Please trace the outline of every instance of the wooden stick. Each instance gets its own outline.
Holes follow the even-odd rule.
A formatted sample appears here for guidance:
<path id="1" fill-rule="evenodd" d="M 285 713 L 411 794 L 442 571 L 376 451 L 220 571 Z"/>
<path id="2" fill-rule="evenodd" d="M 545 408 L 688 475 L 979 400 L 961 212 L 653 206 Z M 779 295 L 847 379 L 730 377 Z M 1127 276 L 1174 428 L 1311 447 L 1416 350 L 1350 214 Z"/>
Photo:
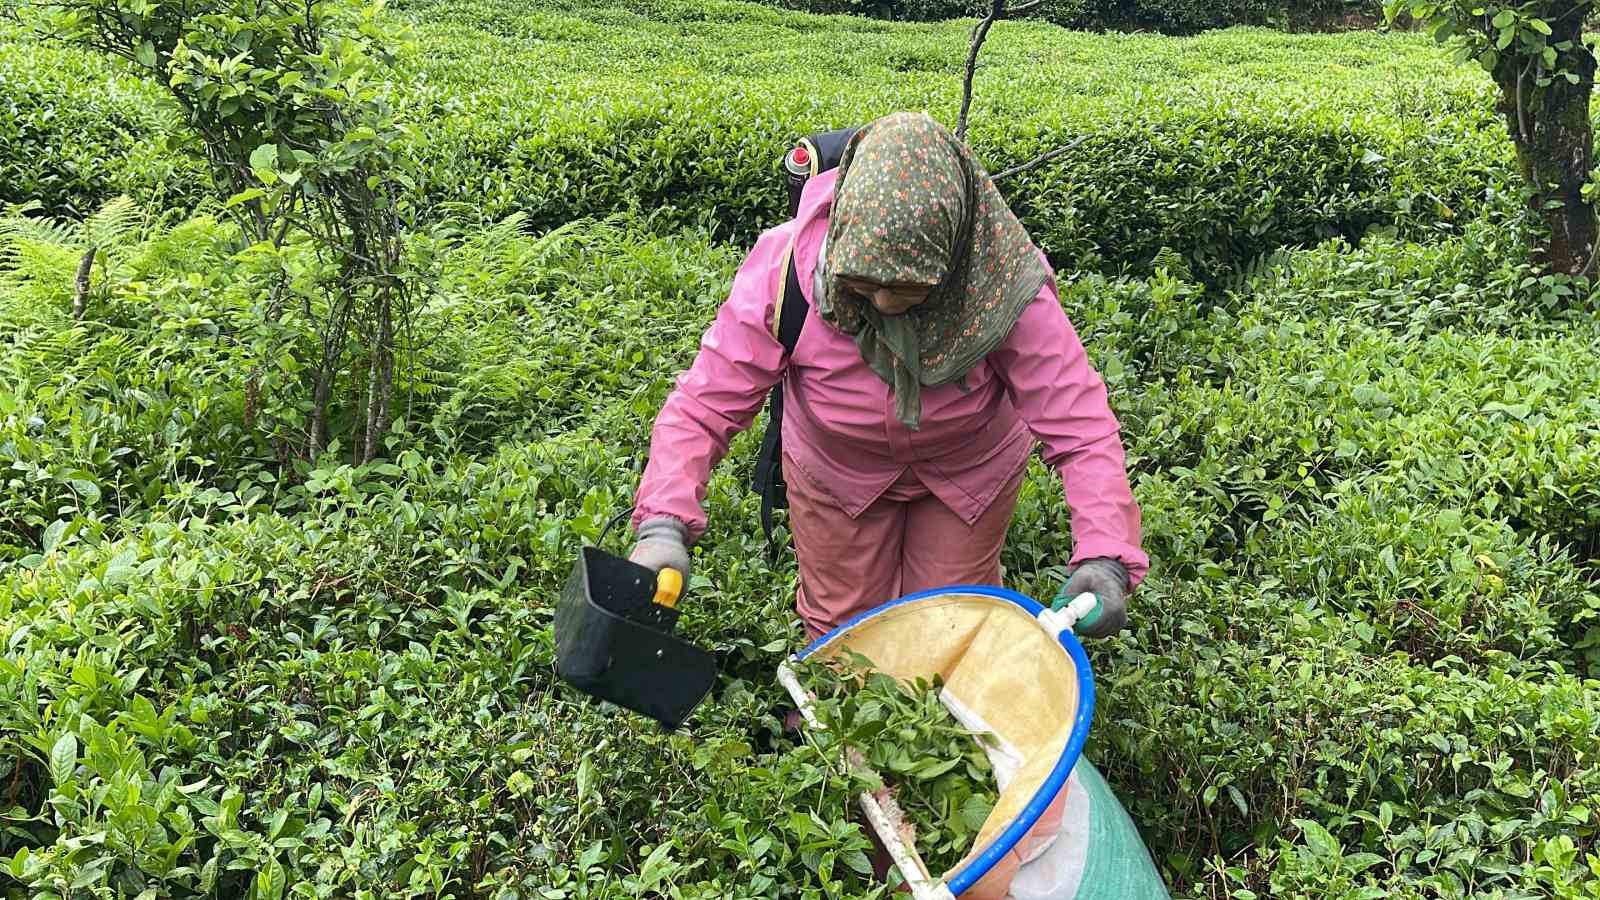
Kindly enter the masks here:
<path id="1" fill-rule="evenodd" d="M 72 310 L 74 319 L 81 320 L 85 314 L 87 301 L 91 286 L 91 272 L 97 249 L 91 245 L 82 256 L 76 273 L 75 286 L 75 294 Z"/>
<path id="2" fill-rule="evenodd" d="M 1071 151 L 1087 141 L 1088 135 L 1080 137 L 1066 145 L 1047 152 L 1025 163 L 1014 166 L 992 176 L 992 180 L 999 181 L 1038 167 L 1059 157 Z"/>
<path id="3" fill-rule="evenodd" d="M 956 132 L 956 138 L 965 141 L 973 90 L 973 83 L 979 51 L 992 25 L 1005 14 L 1004 0 L 991 0 L 990 11 L 974 28 L 965 68 L 962 99 Z"/>

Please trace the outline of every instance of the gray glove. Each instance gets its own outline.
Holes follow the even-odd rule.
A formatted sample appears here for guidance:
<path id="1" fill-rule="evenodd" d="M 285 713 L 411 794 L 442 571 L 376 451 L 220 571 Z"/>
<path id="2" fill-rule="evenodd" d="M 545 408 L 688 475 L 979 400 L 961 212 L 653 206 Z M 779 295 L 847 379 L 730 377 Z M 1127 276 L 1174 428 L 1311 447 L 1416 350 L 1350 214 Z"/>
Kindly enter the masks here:
<path id="1" fill-rule="evenodd" d="M 1131 588 L 1131 579 L 1123 564 L 1112 558 L 1094 558 L 1083 562 L 1071 574 L 1053 604 L 1054 609 L 1061 609 L 1077 596 L 1085 592 L 1093 593 L 1101 603 L 1098 613 L 1080 623 L 1074 632 L 1080 637 L 1103 638 L 1121 631 L 1127 625 L 1126 596 Z"/>
<path id="2" fill-rule="evenodd" d="M 681 521 L 669 517 L 658 517 L 644 520 L 637 529 L 637 541 L 629 556 L 630 561 L 657 572 L 665 568 L 673 568 L 682 574 L 685 589 L 690 578 L 690 559 L 687 543 L 687 528 Z"/>

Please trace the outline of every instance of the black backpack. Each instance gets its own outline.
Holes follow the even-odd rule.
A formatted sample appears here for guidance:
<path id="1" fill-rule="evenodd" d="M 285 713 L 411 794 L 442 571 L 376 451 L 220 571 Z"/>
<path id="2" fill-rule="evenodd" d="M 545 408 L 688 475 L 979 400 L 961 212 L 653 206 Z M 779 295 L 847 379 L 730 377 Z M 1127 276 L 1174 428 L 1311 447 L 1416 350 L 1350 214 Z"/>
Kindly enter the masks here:
<path id="1" fill-rule="evenodd" d="M 768 543 L 769 553 L 775 557 L 778 549 L 773 539 L 773 510 L 787 508 L 786 484 L 782 470 L 781 430 L 783 411 L 782 380 L 769 392 L 768 421 L 754 469 L 751 489 L 761 498 L 760 521 Z M 848 128 L 813 134 L 800 140 L 784 157 L 784 165 L 788 178 L 788 211 L 790 220 L 797 215 L 802 191 L 809 178 L 837 167 L 849 140 L 858 129 Z M 800 285 L 795 262 L 791 253 L 788 260 L 785 282 L 778 299 L 778 337 L 785 351 L 785 359 L 793 355 L 809 309 Z"/>

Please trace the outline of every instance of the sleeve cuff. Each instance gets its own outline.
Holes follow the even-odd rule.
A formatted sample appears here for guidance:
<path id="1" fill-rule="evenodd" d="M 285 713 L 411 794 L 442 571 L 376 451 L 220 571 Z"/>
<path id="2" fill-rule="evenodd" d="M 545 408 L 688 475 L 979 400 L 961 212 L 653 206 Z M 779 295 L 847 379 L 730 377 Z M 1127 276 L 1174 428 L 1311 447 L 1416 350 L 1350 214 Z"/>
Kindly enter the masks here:
<path id="1" fill-rule="evenodd" d="M 685 544 L 692 547 L 704 533 L 707 523 L 704 517 L 688 517 L 668 511 L 656 510 L 645 507 L 637 507 L 631 517 L 630 526 L 636 534 L 644 524 L 652 520 L 663 519 L 678 523 L 685 530 Z"/>
<path id="2" fill-rule="evenodd" d="M 1101 557 L 1116 559 L 1126 568 L 1131 586 L 1136 588 L 1150 569 L 1150 559 L 1140 548 L 1122 542 L 1102 539 L 1098 540 L 1091 539 L 1084 542 L 1076 547 L 1070 561 L 1074 567 L 1088 560 Z"/>

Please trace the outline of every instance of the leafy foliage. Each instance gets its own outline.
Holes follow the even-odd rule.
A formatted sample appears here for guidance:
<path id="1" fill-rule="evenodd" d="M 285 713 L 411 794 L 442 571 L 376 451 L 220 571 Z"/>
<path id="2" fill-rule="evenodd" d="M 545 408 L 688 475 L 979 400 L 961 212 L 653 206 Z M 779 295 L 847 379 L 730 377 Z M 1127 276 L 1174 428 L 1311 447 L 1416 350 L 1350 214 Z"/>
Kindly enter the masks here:
<path id="1" fill-rule="evenodd" d="M 771 669 L 798 634 L 788 599 L 793 568 L 767 568 L 743 472 L 753 448 L 743 439 L 709 488 L 713 527 L 701 545 L 682 627 L 717 652 L 724 675 L 688 738 L 662 736 L 565 691 L 550 675 L 549 611 L 574 552 L 625 499 L 671 373 L 689 359 L 739 256 L 698 236 L 650 237 L 620 225 L 579 224 L 539 239 L 501 228 L 462 241 L 443 282 L 473 308 L 440 313 L 437 388 L 406 426 L 420 449 L 386 464 L 285 469 L 240 436 L 243 389 L 222 344 L 185 342 L 182 286 L 196 269 L 249 279 L 249 271 L 209 263 L 204 222 L 156 238 L 128 264 L 141 284 L 116 287 L 145 317 L 66 328 L 49 318 L 6 347 L 7 367 L 56 386 L 11 396 L 0 449 L 30 454 L 6 494 L 28 527 L 7 527 L 14 567 L 0 593 L 9 663 L 6 734 L 30 735 L 9 804 L 46 818 L 6 837 L 20 878 L 40 889 L 77 878 L 136 879 L 182 897 L 213 858 L 225 894 L 263 865 L 278 809 L 297 844 L 271 849 L 291 887 L 427 893 L 563 890 L 570 896 L 634 896 L 642 883 L 673 886 L 685 896 L 784 895 L 829 882 L 864 897 L 867 838 L 848 819 L 849 781 L 836 762 L 778 734 Z M 1093 648 L 1101 702 L 1089 754 L 1109 772 L 1181 895 L 1317 893 L 1325 881 L 1404 896 L 1503 891 L 1578 896 L 1593 826 L 1596 627 L 1596 371 L 1593 323 L 1527 320 L 1529 299 L 1508 240 L 1288 253 L 1228 301 L 1206 307 L 1183 281 L 1087 278 L 1067 284 L 1064 301 L 1113 389 L 1158 570 L 1139 594 L 1134 632 Z M 86 770 L 58 792 L 48 755 L 70 730 L 81 749 L 115 735 L 144 756 L 150 792 L 175 778 L 196 830 L 171 870 L 118 843 L 84 856 L 64 843 L 105 829 L 106 808 L 66 803 L 86 791 L 127 798 L 126 786 Z M 1070 532 L 1053 477 L 1036 467 L 1025 485 L 1005 562 L 1012 586 L 1042 597 L 1056 584 Z M 193 737 L 142 737 L 136 695 Z M 206 829 L 232 788 L 239 802 L 231 843 Z M 72 409 L 103 410 L 108 428 L 73 426 Z M 68 496 L 29 475 L 41 466 L 74 486 Z M 136 685 L 84 694 L 91 650 L 100 684 Z M 1477 265 L 1473 291 L 1457 287 L 1460 260 Z M 1359 283 L 1392 299 L 1350 304 Z M 1450 310 L 1450 330 L 1430 324 L 1429 309 Z M 686 328 L 651 312 L 688 309 Z M 189 833 L 165 817 L 166 841 Z"/>
<path id="2" fill-rule="evenodd" d="M 1499 110 L 1517 149 L 1530 211 L 1543 217 L 1548 233 L 1543 251 L 1552 272 L 1588 277 L 1600 256 L 1593 163 L 1592 87 L 1597 68 L 1596 56 L 1583 32 L 1596 7 L 1593 0 L 1542 0 L 1522 3 L 1440 2 L 1436 0 L 1388 0 L 1385 11 L 1391 21 L 1403 14 L 1427 25 L 1438 41 L 1455 43 L 1458 61 L 1474 59 L 1490 74 L 1500 91 Z"/>
<path id="3" fill-rule="evenodd" d="M 1339 25 L 1348 17 L 1358 20 L 1374 18 L 1382 10 L 1379 0 L 1314 0 L 1305 3 L 1282 0 L 1054 0 L 1026 9 L 1027 15 L 1070 28 L 1149 30 L 1180 34 L 1241 25 L 1308 26 Z M 780 6 L 822 14 L 853 14 L 908 21 L 931 21 L 980 15 L 975 0 L 766 0 Z"/>
<path id="4" fill-rule="evenodd" d="M 0 204 L 38 203 L 46 214 L 81 219 L 120 193 L 128 193 L 153 206 L 191 206 L 199 200 L 208 179 L 203 165 L 182 153 L 178 116 L 150 86 L 121 76 L 103 60 L 77 50 L 29 42 L 12 44 L 26 35 L 17 27 L 0 19 L 0 39 L 9 45 L 0 56 L 0 86 L 6 101 L 0 104 Z"/>
<path id="5" fill-rule="evenodd" d="M 1485 101 L 1488 86 L 1440 58 L 1422 35 L 1293 36 L 1237 29 L 1177 43 L 1149 35 L 1104 38 L 1014 21 L 988 41 L 976 83 L 972 139 L 989 168 L 997 171 L 1087 135 L 1076 151 L 1009 184 L 1007 190 L 1044 248 L 1062 268 L 1147 272 L 1162 246 L 1183 256 L 1198 279 L 1214 284 L 1268 251 L 1342 236 L 1354 244 L 1375 226 L 1420 240 L 1515 202 L 1516 160 Z M 644 217 L 655 230 L 706 229 L 722 240 L 744 243 L 781 218 L 784 199 L 775 162 L 799 134 L 863 121 L 894 108 L 925 109 L 954 122 L 968 37 L 963 24 L 899 27 L 853 18 L 817 18 L 717 0 L 546 4 L 532 10 L 495 0 L 445 4 L 410 0 L 398 10 L 417 30 L 416 78 L 395 84 L 396 114 L 418 126 L 419 138 L 405 147 L 420 223 L 448 219 L 480 227 L 521 211 L 535 230 L 618 213 Z M 1328 60 L 1329 68 L 1306 67 L 1308 55 Z"/>
<path id="6" fill-rule="evenodd" d="M 452 225 L 414 240 L 437 267 L 437 291 L 416 316 L 418 361 L 394 426 L 406 449 L 361 464 L 338 452 L 311 463 L 281 458 L 247 418 L 255 351 L 238 333 L 274 276 L 220 210 L 192 214 L 180 193 L 120 206 L 88 319 L 69 315 L 84 218 L 152 171 L 120 168 L 136 142 L 105 132 L 97 175 L 69 188 L 75 215 L 9 220 L 0 243 L 0 863 L 13 896 L 872 897 L 870 842 L 847 814 L 852 783 L 835 756 L 782 734 L 772 670 L 798 643 L 792 563 L 768 564 L 746 483 L 754 442 L 743 435 L 707 490 L 710 517 L 679 627 L 717 655 L 721 677 L 687 733 L 670 735 L 562 688 L 552 673 L 551 608 L 576 552 L 631 495 L 655 412 L 726 292 L 746 236 L 783 202 L 772 161 L 786 136 L 896 102 L 950 106 L 954 93 L 897 69 L 951 66 L 962 28 L 823 19 L 738 3 L 413 7 L 427 78 L 400 91 L 428 134 L 407 150 L 422 194 Z M 1584 282 L 1541 273 L 1520 238 L 1527 216 L 1505 185 L 1510 156 L 1484 89 L 1411 36 L 1278 37 L 1244 30 L 1182 40 L 1074 35 L 1019 23 L 1022 42 L 997 33 L 992 78 L 1016 81 L 973 118 L 987 155 L 1027 157 L 1053 133 L 1102 127 L 1084 166 L 1038 171 L 1026 187 L 1061 266 L 1063 304 L 1112 390 L 1156 568 L 1133 599 L 1131 631 L 1091 647 L 1098 701 L 1088 754 L 1110 777 L 1179 897 L 1593 897 L 1600 878 L 1600 495 L 1600 325 Z M 1003 562 L 1012 588 L 1049 597 L 1072 542 L 1058 481 L 1035 462 L 1024 485 Z M 164 101 L 83 55 L 13 40 L 20 59 L 53 61 L 120 94 L 140 136 L 166 129 Z M 821 58 L 857 67 L 802 100 L 776 90 L 777 78 Z M 319 346 L 295 329 L 280 362 L 288 379 Z M 335 404 L 329 431 L 348 451 L 360 407 Z M 1352 210 L 1370 210 L 1377 229 L 1328 227 Z M 284 258 L 310 267 L 314 247 L 287 242 Z M 1306 176 L 1314 159 L 1363 162 Z M 1275 154 L 1297 162 L 1267 183 Z M 43 97 L 71 87 L 42 73 Z M 68 150 L 34 155 L 44 173 Z M 1138 120 L 1110 115 L 1139 97 Z M 1259 153 L 1234 132 L 1273 139 Z M 1343 73 L 1308 75 L 1307 57 Z"/>
<path id="7" fill-rule="evenodd" d="M 252 419 L 259 413 L 262 372 L 293 343 L 296 324 L 313 333 L 320 346 L 299 390 L 276 396 L 268 385 L 267 425 L 281 452 L 315 458 L 327 448 L 329 403 L 341 380 L 366 409 L 359 432 L 359 459 L 369 462 L 381 452 L 393 415 L 395 356 L 423 280 L 407 251 L 407 213 L 399 190 L 411 181 L 398 166 L 411 131 L 396 119 L 380 64 L 391 63 L 404 46 L 402 35 L 378 17 L 382 6 L 324 0 L 258 3 L 222 0 L 199 6 L 125 5 L 113 0 L 54 0 L 44 6 L 48 30 L 72 43 L 124 60 L 168 90 L 205 155 L 215 185 L 229 194 L 223 209 L 238 222 L 253 254 L 274 274 L 239 337 L 259 356 L 252 379 Z M 309 242 L 315 263 L 296 266 L 284 247 L 291 241 Z M 299 307 L 298 323 L 283 323 L 289 307 Z"/>
<path id="8" fill-rule="evenodd" d="M 915 679 L 906 684 L 875 669 L 869 659 L 853 654 L 802 664 L 798 677 L 816 699 L 812 711 L 832 739 L 828 745 L 854 748 L 868 767 L 887 781 L 869 788 L 888 787 L 902 812 L 909 817 L 918 854 L 933 877 L 948 872 L 973 849 L 974 841 L 993 808 L 997 794 L 990 762 L 981 742 L 986 735 L 961 727 L 940 700 L 941 679 Z"/>

